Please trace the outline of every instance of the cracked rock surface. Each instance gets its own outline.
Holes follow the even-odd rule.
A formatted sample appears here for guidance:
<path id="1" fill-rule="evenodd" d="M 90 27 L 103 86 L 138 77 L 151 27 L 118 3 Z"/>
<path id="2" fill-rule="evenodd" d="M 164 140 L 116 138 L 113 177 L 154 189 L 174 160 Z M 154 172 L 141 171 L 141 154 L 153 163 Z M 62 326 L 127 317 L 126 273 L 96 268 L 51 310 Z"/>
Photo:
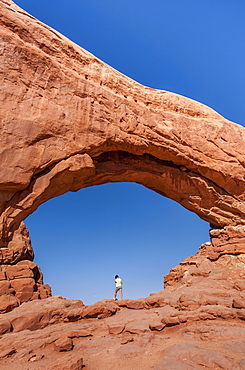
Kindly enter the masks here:
<path id="1" fill-rule="evenodd" d="M 114 370 L 119 368 L 123 370 L 142 369 L 168 370 L 211 369 L 240 370 L 245 368 L 245 253 L 234 249 L 232 253 L 230 247 L 233 238 L 237 240 L 238 235 L 242 245 L 241 228 L 233 228 L 233 235 L 230 227 L 221 233 L 218 243 L 218 231 L 213 231 L 216 245 L 220 246 L 220 253 L 210 257 L 209 250 L 212 246 L 212 241 L 202 245 L 197 254 L 182 261 L 180 265 L 173 268 L 165 278 L 165 289 L 140 300 L 104 300 L 88 307 L 78 300 L 70 300 L 60 297 L 54 297 L 26 302 L 9 312 L 0 315 L 0 348 L 1 370 L 52 369 L 80 369 L 84 367 L 89 370 L 103 369 Z M 230 236 L 229 248 L 225 251 L 224 232 Z"/>

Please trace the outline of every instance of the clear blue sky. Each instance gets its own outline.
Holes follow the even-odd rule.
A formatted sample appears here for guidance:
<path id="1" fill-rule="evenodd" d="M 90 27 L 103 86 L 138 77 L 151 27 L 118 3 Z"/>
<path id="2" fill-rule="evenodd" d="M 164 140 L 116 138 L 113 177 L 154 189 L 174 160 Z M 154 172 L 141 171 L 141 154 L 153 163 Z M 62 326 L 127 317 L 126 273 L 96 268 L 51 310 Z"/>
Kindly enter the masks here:
<path id="1" fill-rule="evenodd" d="M 102 0 L 41 0 L 16 0 L 17 4 L 42 21 L 57 30 L 119 71 L 145 85 L 155 88 L 175 92 L 201 102 L 211 107 L 228 119 L 245 126 L 245 0 L 126 0 L 122 1 Z M 147 296 L 162 289 L 162 279 L 165 274 L 187 256 L 195 254 L 201 244 L 209 239 L 209 225 L 179 205 L 139 185 L 122 183 L 104 185 L 81 190 L 76 193 L 69 193 L 49 201 L 26 220 L 30 233 L 35 253 L 35 261 L 43 270 L 45 282 L 52 286 L 53 294 L 75 299 L 82 299 L 86 305 L 113 296 L 115 274 L 120 275 L 124 282 L 124 297 L 133 299 Z"/>

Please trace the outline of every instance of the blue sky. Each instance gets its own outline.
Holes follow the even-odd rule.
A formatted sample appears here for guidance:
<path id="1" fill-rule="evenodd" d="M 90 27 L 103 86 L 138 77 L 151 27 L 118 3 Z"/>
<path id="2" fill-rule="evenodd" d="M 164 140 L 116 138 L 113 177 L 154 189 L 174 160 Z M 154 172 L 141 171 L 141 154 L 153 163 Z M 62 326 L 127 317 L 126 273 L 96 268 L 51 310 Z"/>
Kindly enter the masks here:
<path id="1" fill-rule="evenodd" d="M 171 91 L 186 96 L 210 106 L 231 121 L 245 125 L 245 26 L 244 22 L 245 0 L 136 0 L 132 1 L 92 0 L 51 0 L 16 0 L 17 4 L 43 22 L 54 28 L 116 69 L 137 81 L 153 88 Z M 209 239 L 209 225 L 179 205 L 137 184 L 121 183 L 91 187 L 53 199 L 44 204 L 26 220 L 30 233 L 35 253 L 35 261 L 43 270 L 45 283 L 52 285 L 53 294 L 73 299 L 82 299 L 86 305 L 113 296 L 115 274 L 120 275 L 124 282 L 124 297 L 133 299 L 147 296 L 162 289 L 162 279 L 165 274 L 187 256 L 195 254 L 201 244 Z"/>

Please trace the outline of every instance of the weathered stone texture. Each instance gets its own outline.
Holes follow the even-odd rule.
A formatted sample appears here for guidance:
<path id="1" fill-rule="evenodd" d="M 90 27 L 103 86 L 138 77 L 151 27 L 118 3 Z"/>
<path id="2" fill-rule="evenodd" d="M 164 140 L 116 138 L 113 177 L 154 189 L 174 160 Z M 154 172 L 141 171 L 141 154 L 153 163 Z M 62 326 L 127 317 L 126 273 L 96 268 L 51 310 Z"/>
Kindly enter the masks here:
<path id="1" fill-rule="evenodd" d="M 164 277 L 164 283 L 165 287 L 174 285 L 179 282 L 188 283 L 188 279 L 192 276 L 199 277 L 207 277 L 211 274 L 214 264 L 212 264 L 213 261 L 217 261 L 216 267 L 218 268 L 216 274 L 222 276 L 218 279 L 227 280 L 236 278 L 236 290 L 243 290 L 245 287 L 242 280 L 245 276 L 245 272 L 244 268 L 245 264 L 245 226 L 239 226 L 233 227 L 229 226 L 222 229 L 214 229 L 210 230 L 210 236 L 211 242 L 204 243 L 199 249 L 198 253 L 194 256 L 188 257 L 177 266 L 171 269 L 169 274 Z M 228 263 L 230 267 L 228 270 L 224 268 Z"/>
<path id="2" fill-rule="evenodd" d="M 43 277 L 39 267 L 32 260 L 34 256 L 28 231 L 25 225 L 22 222 L 19 229 L 15 230 L 13 239 L 9 244 L 9 248 L 1 248 L 0 251 L 1 255 L 0 272 L 0 313 L 8 312 L 22 303 L 31 300 L 51 297 L 51 288 L 47 285 L 43 285 Z"/>
<path id="3" fill-rule="evenodd" d="M 0 356 L 2 370 L 48 369 L 80 370 L 85 366 L 89 369 L 125 370 L 138 369 L 192 369 L 215 368 L 235 370 L 245 368 L 244 350 L 245 322 L 245 134 L 244 128 L 231 122 L 204 105 L 172 93 L 147 88 L 124 76 L 67 39 L 23 11 L 10 0 L 0 0 L 1 19 L 0 24 L 1 43 L 0 48 L 1 78 L 0 145 Z M 53 197 L 85 187 L 118 181 L 136 182 L 178 202 L 211 224 L 210 241 L 202 245 L 195 256 L 189 257 L 171 270 L 164 280 L 165 289 L 140 300 L 103 301 L 87 307 L 80 301 L 70 301 L 60 297 L 51 297 L 50 287 L 43 284 L 42 273 L 33 260 L 34 256 L 27 228 L 22 221 L 42 203 Z"/>
<path id="4" fill-rule="evenodd" d="M 119 368 L 124 370 L 141 369 L 142 362 L 145 368 L 162 369 L 187 369 L 218 368 L 230 370 L 240 369 L 244 359 L 245 317 L 245 287 L 241 284 L 245 277 L 245 254 L 221 254 L 218 258 L 210 259 L 206 249 L 211 243 L 201 246 L 197 254 L 185 260 L 166 277 L 165 289 L 140 300 L 125 300 L 121 301 L 105 300 L 87 307 L 80 301 L 67 300 L 61 297 L 51 297 L 44 300 L 27 302 L 5 314 L 0 323 L 0 354 L 2 370 L 6 370 L 17 363 L 20 370 L 37 368 L 37 364 L 44 368 L 52 368 L 52 364 L 60 365 L 62 369 L 76 362 L 79 357 L 83 359 L 83 364 L 90 369 L 103 368 L 113 370 Z M 224 231 L 220 230 L 221 241 Z M 231 227 L 227 232 L 231 237 Z M 237 228 L 232 235 L 237 236 Z M 203 275 L 204 267 L 208 273 Z M 218 237 L 218 230 L 213 233 Z"/>

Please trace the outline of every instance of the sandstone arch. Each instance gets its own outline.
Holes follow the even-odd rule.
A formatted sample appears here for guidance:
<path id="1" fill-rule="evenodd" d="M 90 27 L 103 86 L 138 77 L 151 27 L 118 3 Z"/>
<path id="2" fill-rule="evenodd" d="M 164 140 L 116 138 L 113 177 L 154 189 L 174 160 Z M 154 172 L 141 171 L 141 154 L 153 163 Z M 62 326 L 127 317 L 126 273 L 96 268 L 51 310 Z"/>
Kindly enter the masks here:
<path id="1" fill-rule="evenodd" d="M 2 47 L 1 62 L 4 67 L 1 82 L 2 89 L 0 175 L 1 246 L 6 247 L 22 221 L 42 203 L 55 196 L 96 184 L 118 181 L 131 181 L 139 183 L 176 201 L 216 227 L 245 224 L 245 144 L 245 128 L 228 121 L 208 107 L 184 97 L 169 92 L 153 90 L 139 84 L 116 71 L 64 37 L 27 14 L 9 0 L 2 2 L 2 16 L 1 27 Z"/>
<path id="2" fill-rule="evenodd" d="M 244 368 L 245 272 L 244 141 L 244 128 L 229 122 L 212 110 L 198 103 L 171 93 L 149 89 L 123 76 L 24 12 L 9 0 L 0 0 L 2 14 L 0 55 L 3 71 L 1 75 L 0 154 L 0 313 L 17 308 L 0 318 L 1 365 L 8 370 L 17 364 L 22 368 L 62 368 L 68 366 L 98 368 L 98 358 L 103 368 L 118 368 L 120 356 L 125 368 L 132 368 L 132 352 L 134 365 L 145 363 L 152 368 L 200 367 Z M 45 200 L 69 190 L 75 191 L 83 187 L 110 181 L 133 181 L 138 182 L 178 202 L 218 228 L 210 231 L 211 241 L 202 245 L 196 255 L 185 259 L 165 277 L 165 290 L 144 299 L 115 302 L 111 300 L 99 302 L 92 306 L 84 306 L 82 302 L 55 297 L 17 307 L 23 302 L 49 297 L 50 289 L 42 284 L 42 275 L 37 265 L 32 262 L 33 254 L 27 230 L 21 221 Z M 217 344 L 213 352 L 207 344 L 214 340 Z M 81 347 L 86 358 L 83 363 Z M 190 348 L 194 355 L 188 359 Z M 62 357 L 59 352 L 68 351 Z M 104 347 L 110 351 L 100 351 Z"/>

